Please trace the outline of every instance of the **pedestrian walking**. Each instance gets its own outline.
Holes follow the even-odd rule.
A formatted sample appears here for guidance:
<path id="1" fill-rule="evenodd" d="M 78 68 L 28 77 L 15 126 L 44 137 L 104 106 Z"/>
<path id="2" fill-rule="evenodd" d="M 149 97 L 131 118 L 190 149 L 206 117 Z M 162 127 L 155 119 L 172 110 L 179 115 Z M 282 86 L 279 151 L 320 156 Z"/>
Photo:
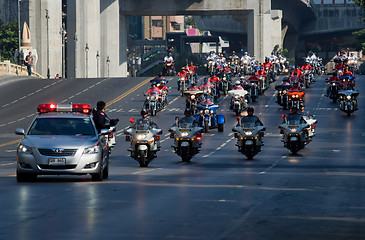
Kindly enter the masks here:
<path id="1" fill-rule="evenodd" d="M 27 67 L 28 72 L 28 76 L 31 76 L 32 72 L 33 61 L 33 57 L 31 52 L 28 52 L 30 53 L 26 56 L 25 60 L 25 64 Z"/>

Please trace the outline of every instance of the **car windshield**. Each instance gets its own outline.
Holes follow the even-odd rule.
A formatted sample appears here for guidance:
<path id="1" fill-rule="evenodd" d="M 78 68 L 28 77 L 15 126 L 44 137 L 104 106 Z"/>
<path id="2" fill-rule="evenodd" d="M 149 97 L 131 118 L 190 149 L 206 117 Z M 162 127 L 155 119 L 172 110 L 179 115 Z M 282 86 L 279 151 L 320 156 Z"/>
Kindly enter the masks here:
<path id="1" fill-rule="evenodd" d="M 29 130 L 28 135 L 69 135 L 73 136 L 86 135 L 96 135 L 95 130 L 91 121 L 89 118 L 37 118 L 33 123 Z"/>
<path id="2" fill-rule="evenodd" d="M 241 118 L 241 126 L 244 128 L 254 128 L 254 127 L 262 125 L 260 123 L 260 122 L 256 116 L 248 116 Z"/>

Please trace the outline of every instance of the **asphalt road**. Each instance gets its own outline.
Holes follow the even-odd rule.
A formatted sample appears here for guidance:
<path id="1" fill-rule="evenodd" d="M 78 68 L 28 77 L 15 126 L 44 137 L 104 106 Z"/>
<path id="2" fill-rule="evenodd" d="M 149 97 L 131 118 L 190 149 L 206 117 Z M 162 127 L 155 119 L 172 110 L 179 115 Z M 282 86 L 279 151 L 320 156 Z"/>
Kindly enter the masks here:
<path id="1" fill-rule="evenodd" d="M 238 152 L 231 129 L 236 123 L 236 116 L 228 109 L 228 98 L 221 97 L 219 112 L 225 114 L 226 120 L 223 134 L 214 129 L 203 135 L 202 151 L 192 159 L 191 163 L 181 163 L 181 159 L 173 153 L 167 130 L 173 123 L 175 115 L 182 116 L 185 101 L 176 90 L 176 78 L 170 78 L 171 93 L 169 97 L 170 105 L 152 118 L 163 130 L 161 151 L 148 168 L 140 168 L 138 162 L 129 157 L 127 150 L 129 143 L 124 141 L 123 128 L 128 126 L 130 117 L 138 118 L 144 101 L 143 93 L 148 87 L 146 78 L 48 80 L 44 79 L 23 79 L 0 84 L 0 211 L 0 239 L 222 239 L 365 239 L 365 121 L 364 102 L 365 77 L 358 75 L 356 88 L 360 90 L 359 109 L 350 118 L 325 96 L 325 77 L 316 77 L 316 83 L 307 89 L 305 99 L 306 111 L 313 113 L 318 121 L 314 140 L 296 155 L 292 155 L 283 145 L 278 129 L 283 111 L 275 102 L 274 85 L 252 105 L 256 114 L 266 126 L 265 145 L 253 161 Z M 92 182 L 90 176 L 40 176 L 35 183 L 17 183 L 15 176 L 16 147 L 19 137 L 13 133 L 16 127 L 27 128 L 36 114 L 36 108 L 39 103 L 56 102 L 90 103 L 94 105 L 100 99 L 108 103 L 107 114 L 112 118 L 119 118 L 116 146 L 110 158 L 110 178 L 102 182 Z"/>

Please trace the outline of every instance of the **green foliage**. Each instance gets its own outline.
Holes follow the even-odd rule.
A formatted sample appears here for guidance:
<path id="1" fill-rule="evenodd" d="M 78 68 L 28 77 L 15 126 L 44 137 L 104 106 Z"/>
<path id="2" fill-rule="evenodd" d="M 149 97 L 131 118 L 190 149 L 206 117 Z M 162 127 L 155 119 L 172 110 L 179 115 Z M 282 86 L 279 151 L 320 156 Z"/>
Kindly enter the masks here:
<path id="1" fill-rule="evenodd" d="M 184 20 L 185 22 L 185 26 L 194 26 L 192 27 L 196 28 L 196 25 L 195 20 L 193 16 L 186 16 Z"/>
<path id="2" fill-rule="evenodd" d="M 18 23 L 17 21 L 6 24 L 1 24 L 0 27 L 0 42 L 1 60 L 9 60 L 14 63 L 14 55 L 15 51 L 18 47 Z"/>
<path id="3" fill-rule="evenodd" d="M 351 46 L 352 47 L 356 50 L 358 51 L 361 50 L 365 51 L 365 29 L 363 29 L 352 33 L 354 37 L 355 37 L 357 41 L 352 43 Z"/>

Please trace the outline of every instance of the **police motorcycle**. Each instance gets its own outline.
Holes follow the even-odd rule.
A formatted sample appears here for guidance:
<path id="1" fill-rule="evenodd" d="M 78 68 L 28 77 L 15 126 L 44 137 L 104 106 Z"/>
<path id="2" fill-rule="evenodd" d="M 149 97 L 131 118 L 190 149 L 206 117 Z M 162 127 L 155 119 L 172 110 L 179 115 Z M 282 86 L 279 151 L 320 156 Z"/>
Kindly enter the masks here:
<path id="1" fill-rule="evenodd" d="M 241 114 L 242 112 L 247 109 L 248 106 L 246 96 L 249 93 L 245 90 L 231 90 L 227 93 L 231 96 L 230 107 L 230 108 L 234 113 L 235 111 L 236 116 L 242 115 Z"/>
<path id="2" fill-rule="evenodd" d="M 199 100 L 200 96 L 205 92 L 201 90 L 188 90 L 184 92 L 184 93 L 186 97 L 186 107 L 188 110 L 189 108 L 192 113 L 193 114 L 197 113 L 197 105 L 199 102 Z"/>
<path id="3" fill-rule="evenodd" d="M 339 106 L 340 110 L 344 112 L 349 116 L 358 109 L 357 102 L 357 98 L 359 94 L 359 92 L 358 90 L 354 90 L 350 89 L 348 90 L 342 90 L 338 92 L 339 98 Z"/>
<path id="4" fill-rule="evenodd" d="M 131 125 L 124 130 L 124 134 L 126 135 L 126 141 L 130 141 L 131 145 L 129 150 L 132 158 L 139 162 L 140 167 L 148 167 L 149 163 L 156 157 L 156 153 L 160 150 L 160 134 L 162 134 L 162 130 L 157 128 L 156 124 L 150 124 L 142 120 L 143 119 L 136 121 L 132 118 L 130 121 Z"/>
<path id="5" fill-rule="evenodd" d="M 300 150 L 304 148 L 308 143 L 312 141 L 312 137 L 314 136 L 314 130 L 316 126 L 317 120 L 311 115 L 302 116 L 301 114 L 290 114 L 287 116 L 283 115 L 284 122 L 277 127 L 280 129 L 280 134 L 282 134 L 282 141 L 285 147 L 290 150 L 294 155 Z"/>
<path id="6" fill-rule="evenodd" d="M 238 125 L 232 129 L 234 135 L 237 140 L 236 146 L 238 147 L 238 151 L 245 155 L 250 161 L 253 157 L 261 151 L 261 146 L 263 146 L 263 142 L 264 132 L 267 128 L 260 123 L 261 122 L 257 122 L 257 118 L 253 116 L 248 116 L 241 118 L 237 116 Z"/>
<path id="7" fill-rule="evenodd" d="M 179 118 L 175 116 L 175 124 L 171 127 L 169 129 L 170 134 L 170 138 L 174 138 L 174 143 L 172 146 L 176 154 L 182 158 L 182 162 L 190 162 L 191 158 L 196 154 L 199 153 L 202 144 L 201 137 L 201 132 L 203 128 L 198 126 L 198 125 L 194 118 L 183 118 L 179 120 Z"/>
<path id="8" fill-rule="evenodd" d="M 218 128 L 218 132 L 223 132 L 225 120 L 224 115 L 220 114 L 216 114 L 216 110 L 220 107 L 212 102 L 211 102 L 209 98 L 208 98 L 203 101 L 199 103 L 197 107 L 198 111 L 198 113 L 193 115 L 195 116 L 194 117 L 198 123 L 200 127 L 202 127 L 206 133 L 211 129 L 214 128 Z"/>
<path id="9" fill-rule="evenodd" d="M 276 85 L 275 88 L 277 90 L 276 99 L 276 103 L 281 106 L 285 109 L 287 108 L 287 104 L 288 96 L 286 94 L 288 90 L 293 86 L 291 85 L 290 85 L 288 81 L 284 81 L 284 79 L 281 85 Z"/>
<path id="10" fill-rule="evenodd" d="M 241 74 L 244 75 L 248 75 L 252 73 L 252 69 L 251 62 L 248 58 L 244 58 L 241 62 Z"/>
<path id="11" fill-rule="evenodd" d="M 224 93 L 222 94 L 227 95 L 229 90 L 231 89 L 230 75 L 226 73 L 222 73 L 220 77 L 220 90 Z"/>

